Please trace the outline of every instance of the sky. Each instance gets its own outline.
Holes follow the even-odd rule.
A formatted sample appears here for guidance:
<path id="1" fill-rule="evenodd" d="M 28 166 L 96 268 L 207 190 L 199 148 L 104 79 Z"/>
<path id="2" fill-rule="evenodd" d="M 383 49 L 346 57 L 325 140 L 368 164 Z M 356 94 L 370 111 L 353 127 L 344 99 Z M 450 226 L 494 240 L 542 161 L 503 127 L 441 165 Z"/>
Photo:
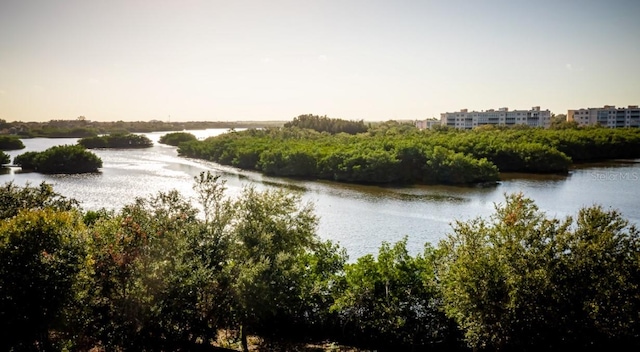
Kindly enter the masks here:
<path id="1" fill-rule="evenodd" d="M 403 0 L 278 0 L 262 1 L 225 0 L 1 0 L 0 5 L 0 118 L 9 121 L 43 121 L 78 118 L 100 121 L 246 121 L 269 120 L 288 121 L 304 113 L 353 120 L 376 121 L 439 118 L 441 113 L 466 109 L 478 111 L 497 108 L 528 109 L 537 105 L 558 115 L 572 109 L 613 105 L 640 105 L 640 1 L 636 0 L 526 0 L 415 1 Z"/>

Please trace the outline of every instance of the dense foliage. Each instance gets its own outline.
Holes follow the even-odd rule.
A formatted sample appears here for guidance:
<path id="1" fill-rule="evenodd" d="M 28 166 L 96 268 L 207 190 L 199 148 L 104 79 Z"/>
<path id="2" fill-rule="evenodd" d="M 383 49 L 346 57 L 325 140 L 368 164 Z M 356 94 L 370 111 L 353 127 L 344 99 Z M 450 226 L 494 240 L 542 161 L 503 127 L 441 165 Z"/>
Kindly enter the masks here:
<path id="1" fill-rule="evenodd" d="M 293 119 L 293 121 L 285 123 L 283 127 L 295 127 L 314 130 L 318 132 L 327 132 L 331 134 L 343 133 L 352 134 L 362 133 L 367 131 L 367 127 L 362 120 L 356 121 L 351 121 L 340 119 L 329 118 L 326 116 L 320 116 L 308 114 L 306 115 L 301 115 Z"/>
<path id="2" fill-rule="evenodd" d="M 25 147 L 22 141 L 16 136 L 4 135 L 0 135 L 0 150 L 4 151 L 9 150 L 17 150 L 25 148 Z"/>
<path id="3" fill-rule="evenodd" d="M 243 131 L 224 134 L 201 141 L 194 141 L 181 144 L 178 150 L 180 155 L 204 159 L 245 169 L 257 170 L 269 175 L 326 179 L 346 182 L 369 183 L 431 183 L 458 184 L 496 181 L 500 172 L 566 173 L 574 162 L 621 158 L 640 158 L 640 129 L 579 128 L 556 130 L 524 127 L 514 128 L 494 128 L 490 126 L 469 131 L 441 128 L 420 131 L 411 125 L 390 121 L 356 135 L 319 133 L 311 130 L 294 127 Z"/>
<path id="4" fill-rule="evenodd" d="M 39 209 L 45 209 L 49 208 L 60 211 L 69 211 L 79 206 L 78 202 L 72 199 L 69 199 L 54 192 L 52 186 L 43 182 L 37 186 L 32 186 L 28 183 L 23 187 L 18 186 L 12 182 L 6 182 L 0 189 L 0 220 L 8 219 L 16 215 L 20 210 Z"/>
<path id="5" fill-rule="evenodd" d="M 259 350 L 293 350 L 286 341 L 334 341 L 382 351 L 411 350 L 547 350 L 640 348 L 640 233 L 615 211 L 596 206 L 581 209 L 575 218 L 553 219 L 538 210 L 534 203 L 520 194 L 507 195 L 490 218 L 456 222 L 451 233 L 435 246 L 427 243 L 423 253 L 413 256 L 407 252 L 406 239 L 394 244 L 383 243 L 377 256 L 367 255 L 351 262 L 337 245 L 318 239 L 313 204 L 302 203 L 299 194 L 281 190 L 258 191 L 249 185 L 235 198 L 227 197 L 224 180 L 204 172 L 195 178 L 196 205 L 175 191 L 138 199 L 117 211 L 81 211 L 75 202 L 62 198 L 47 185 L 18 187 L 10 183 L 0 189 L 0 329 L 16 332 L 0 339 L 1 350 L 203 350 L 210 344 L 248 350 L 247 334 L 256 334 L 263 338 Z"/>
<path id="6" fill-rule="evenodd" d="M 102 166 L 102 161 L 98 156 L 79 145 L 62 145 L 53 147 L 41 152 L 26 152 L 15 157 L 14 164 L 20 166 L 25 170 L 31 170 L 42 173 L 49 174 L 68 174 L 97 172 Z"/>
<path id="7" fill-rule="evenodd" d="M 638 347 L 640 332 L 640 232 L 623 220 L 617 211 L 595 206 L 580 210 L 575 220 L 569 217 L 563 220 L 547 218 L 532 201 L 519 194 L 507 196 L 505 204 L 497 205 L 495 214 L 489 220 L 481 219 L 456 223 L 453 234 L 441 243 L 443 254 L 437 275 L 441 282 L 445 313 L 456 321 L 465 334 L 465 340 L 470 347 L 477 348 L 520 350 L 565 349 L 610 349 L 625 343 Z"/>
<path id="8" fill-rule="evenodd" d="M 0 223 L 0 290 L 0 328 L 4 332 L 0 347 L 3 351 L 33 349 L 33 341 L 40 341 L 43 350 L 50 350 L 48 335 L 51 329 L 58 329 L 64 322 L 65 308 L 74 300 L 74 289 L 79 273 L 84 266 L 85 232 L 81 218 L 77 212 L 56 211 L 52 209 L 21 211 L 15 216 Z"/>
<path id="9" fill-rule="evenodd" d="M 246 169 L 259 170 L 269 175 L 326 179 L 344 182 L 371 183 L 446 183 L 457 184 L 496 181 L 498 177 L 498 169 L 485 159 L 479 159 L 436 145 L 430 144 L 427 139 L 414 138 L 409 139 L 401 135 L 391 135 L 387 138 L 363 134 L 357 135 L 338 134 L 334 135 L 296 128 L 281 129 L 249 130 L 224 134 L 201 141 L 182 143 L 178 149 L 180 155 L 205 159 Z"/>
<path id="10" fill-rule="evenodd" d="M 146 136 L 142 135 L 127 133 L 117 133 L 101 136 L 90 137 L 79 139 L 77 143 L 88 149 L 105 148 L 145 148 L 153 146 L 153 142 Z"/>
<path id="11" fill-rule="evenodd" d="M 159 138 L 159 143 L 176 146 L 183 142 L 194 141 L 198 139 L 191 133 L 185 132 L 171 132 L 173 133 L 168 133 L 164 135 Z"/>

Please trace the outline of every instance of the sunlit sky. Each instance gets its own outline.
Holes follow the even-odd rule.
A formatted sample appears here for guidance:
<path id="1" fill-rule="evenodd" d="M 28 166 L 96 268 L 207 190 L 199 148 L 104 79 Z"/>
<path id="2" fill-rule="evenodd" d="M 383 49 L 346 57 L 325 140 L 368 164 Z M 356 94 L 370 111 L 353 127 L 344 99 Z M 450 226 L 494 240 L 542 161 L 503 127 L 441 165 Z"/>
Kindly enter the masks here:
<path id="1" fill-rule="evenodd" d="M 558 114 L 570 109 L 608 105 L 624 106 L 640 104 L 640 1 L 542 0 L 475 1 L 331 0 L 262 1 L 218 0 L 1 0 L 0 5 L 0 118 L 9 121 L 47 121 L 53 119 L 74 119 L 81 115 L 96 121 L 134 120 L 195 121 L 286 120 L 307 113 L 345 119 L 373 121 L 438 118 L 442 112 L 498 108 L 523 109 L 539 106 Z"/>

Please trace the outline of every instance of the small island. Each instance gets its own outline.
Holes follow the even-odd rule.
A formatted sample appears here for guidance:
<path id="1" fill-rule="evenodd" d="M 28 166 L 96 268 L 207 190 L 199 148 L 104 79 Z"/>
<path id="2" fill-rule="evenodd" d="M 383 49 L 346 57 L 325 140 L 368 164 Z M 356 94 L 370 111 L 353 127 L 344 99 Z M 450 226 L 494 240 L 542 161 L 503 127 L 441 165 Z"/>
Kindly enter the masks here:
<path id="1" fill-rule="evenodd" d="M 79 144 L 88 149 L 107 148 L 119 148 L 123 149 L 136 148 L 146 148 L 154 146 L 152 142 L 147 136 L 130 133 L 116 133 L 107 135 L 101 136 L 83 138 L 78 141 Z"/>
<path id="2" fill-rule="evenodd" d="M 0 135 L 0 151 L 17 150 L 24 149 L 25 147 L 23 143 L 17 136 L 11 135 Z"/>
<path id="3" fill-rule="evenodd" d="M 178 146 L 180 143 L 185 142 L 195 141 L 198 139 L 192 133 L 184 132 L 171 132 L 173 133 L 168 133 L 160 137 L 159 143 L 174 146 Z"/>
<path id="4" fill-rule="evenodd" d="M 98 156 L 79 145 L 62 145 L 53 147 L 41 152 L 27 152 L 19 155 L 14 158 L 14 164 L 21 167 L 24 170 L 30 170 L 45 174 L 69 174 L 90 173 L 97 172 L 102 166 L 102 161 Z"/>

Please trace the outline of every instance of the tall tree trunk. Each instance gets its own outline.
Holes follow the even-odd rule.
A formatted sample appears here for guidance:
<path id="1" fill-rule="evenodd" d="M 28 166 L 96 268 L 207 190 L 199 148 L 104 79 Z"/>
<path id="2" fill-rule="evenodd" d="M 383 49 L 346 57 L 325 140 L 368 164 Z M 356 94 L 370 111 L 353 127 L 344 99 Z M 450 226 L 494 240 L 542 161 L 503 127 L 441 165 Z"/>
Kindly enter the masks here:
<path id="1" fill-rule="evenodd" d="M 249 352 L 247 338 L 246 330 L 245 325 L 241 325 L 240 331 L 241 337 L 241 343 L 243 352 Z"/>

